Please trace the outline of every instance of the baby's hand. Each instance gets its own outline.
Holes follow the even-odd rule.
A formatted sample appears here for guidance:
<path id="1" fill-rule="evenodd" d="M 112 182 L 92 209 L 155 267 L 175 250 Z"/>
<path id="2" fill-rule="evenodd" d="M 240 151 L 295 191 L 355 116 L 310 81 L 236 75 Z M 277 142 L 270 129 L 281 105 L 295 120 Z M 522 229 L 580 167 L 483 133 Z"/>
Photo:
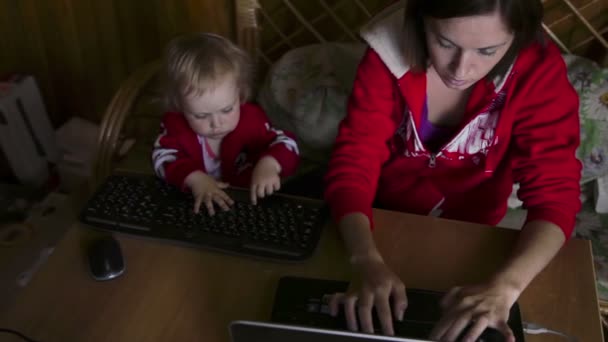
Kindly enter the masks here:
<path id="1" fill-rule="evenodd" d="M 251 190 L 251 200 L 254 205 L 257 204 L 257 198 L 263 198 L 268 195 L 270 195 L 274 192 L 280 190 L 281 182 L 280 177 L 281 167 L 277 160 L 271 156 L 265 156 L 258 161 L 252 173 Z"/>
<path id="2" fill-rule="evenodd" d="M 209 215 L 213 216 L 215 213 L 213 202 L 214 202 L 224 210 L 229 210 L 234 203 L 234 202 L 222 189 L 229 187 L 229 184 L 217 181 L 208 175 L 201 171 L 194 171 L 187 176 L 184 182 L 191 190 L 195 199 L 194 208 L 194 212 L 198 215 L 201 204 L 204 202 L 207 208 Z"/>

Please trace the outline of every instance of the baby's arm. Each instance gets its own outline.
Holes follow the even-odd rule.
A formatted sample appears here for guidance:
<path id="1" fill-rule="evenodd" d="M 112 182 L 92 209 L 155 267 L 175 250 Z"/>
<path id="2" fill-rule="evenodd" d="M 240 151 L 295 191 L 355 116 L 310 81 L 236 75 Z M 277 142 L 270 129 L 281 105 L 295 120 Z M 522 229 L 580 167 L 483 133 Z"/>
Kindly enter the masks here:
<path id="1" fill-rule="evenodd" d="M 205 173 L 202 161 L 186 152 L 190 149 L 193 154 L 200 151 L 196 136 L 191 132 L 180 113 L 166 113 L 161 126 L 161 132 L 157 138 L 153 148 L 152 157 L 155 173 L 164 180 L 182 189 L 188 189 L 192 192 L 195 199 L 193 212 L 198 213 L 201 205 L 205 205 L 210 215 L 215 213 L 213 203 L 217 204 L 224 210 L 228 210 L 234 201 L 222 190 L 229 185 L 222 183 Z M 190 141 L 192 146 L 185 147 Z"/>
<path id="2" fill-rule="evenodd" d="M 258 160 L 253 171 L 250 189 L 251 200 L 253 204 L 257 204 L 257 198 L 263 198 L 279 190 L 281 185 L 280 172 L 281 174 L 281 166 L 275 158 L 269 155 L 267 155 Z"/>
<path id="3" fill-rule="evenodd" d="M 178 113 L 166 113 L 163 118 L 161 125 L 161 130 L 155 141 L 152 153 L 152 159 L 154 170 L 157 176 L 163 179 L 169 183 L 183 189 L 185 185 L 184 181 L 186 177 L 195 171 L 205 171 L 201 162 L 189 155 L 182 143 L 183 138 L 179 135 L 188 134 L 187 127 L 182 127 L 185 122 L 179 122 L 184 118 Z"/>
<path id="4" fill-rule="evenodd" d="M 249 104 L 244 107 L 250 112 L 246 114 L 250 117 L 255 124 L 256 128 L 256 144 L 262 152 L 259 159 L 256 164 L 252 174 L 251 185 L 251 194 L 252 202 L 256 203 L 257 198 L 262 198 L 280 189 L 281 177 L 286 177 L 293 174 L 296 170 L 299 163 L 299 150 L 293 134 L 289 132 L 273 128 L 266 116 L 260 107 Z"/>
<path id="5" fill-rule="evenodd" d="M 201 171 L 194 171 L 185 178 L 184 185 L 191 189 L 194 199 L 194 207 L 193 209 L 195 213 L 199 212 L 201 205 L 205 205 L 210 216 L 214 216 L 215 212 L 214 203 L 218 205 L 222 210 L 227 211 L 235 203 L 224 190 L 229 187 L 229 184 L 218 181 Z"/>
<path id="6" fill-rule="evenodd" d="M 294 133 L 287 131 L 274 128 L 263 111 L 259 106 L 252 105 L 248 105 L 251 109 L 252 114 L 255 118 L 255 123 L 257 127 L 257 133 L 259 137 L 259 141 L 262 152 L 260 160 L 266 156 L 270 156 L 274 158 L 280 166 L 280 177 L 286 177 L 292 175 L 297 169 L 300 159 L 299 150 Z"/>
<path id="7" fill-rule="evenodd" d="M 263 156 L 266 156 L 274 158 L 280 166 L 280 176 L 283 178 L 294 174 L 296 171 L 300 161 L 299 150 L 295 137 L 291 132 L 276 129 L 271 126 L 269 122 L 265 123 L 266 134 L 266 138 L 269 142 Z"/>

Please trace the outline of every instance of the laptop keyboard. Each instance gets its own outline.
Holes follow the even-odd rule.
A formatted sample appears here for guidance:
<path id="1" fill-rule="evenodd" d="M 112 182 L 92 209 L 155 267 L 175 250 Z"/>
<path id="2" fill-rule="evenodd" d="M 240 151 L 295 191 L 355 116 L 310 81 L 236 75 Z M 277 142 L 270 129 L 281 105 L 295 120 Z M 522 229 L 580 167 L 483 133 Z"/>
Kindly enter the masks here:
<path id="1" fill-rule="evenodd" d="M 272 321 L 280 323 L 302 325 L 321 328 L 343 330 L 347 330 L 346 318 L 342 309 L 335 318 L 330 315 L 327 301 L 331 293 L 344 292 L 348 286 L 347 282 L 340 281 L 322 280 L 304 278 L 286 277 L 281 279 L 276 294 L 272 317 Z M 408 289 L 408 306 L 410 310 L 406 310 L 403 321 L 394 320 L 393 324 L 396 336 L 420 338 L 428 337 L 435 323 L 440 317 L 441 313 L 438 302 L 440 295 L 436 292 L 412 289 Z M 372 316 L 375 333 L 381 334 L 380 323 L 374 311 Z"/>
<path id="2" fill-rule="evenodd" d="M 336 317 L 330 315 L 327 303 L 328 295 L 338 292 L 345 292 L 348 286 L 348 282 L 294 277 L 282 277 L 277 288 L 271 319 L 273 322 L 293 325 L 298 325 L 337 330 L 347 330 L 346 320 L 342 309 Z M 407 288 L 408 306 L 402 321 L 393 320 L 393 325 L 396 336 L 407 338 L 427 339 L 435 324 L 441 317 L 441 311 L 439 303 L 444 293 L 419 289 L 411 289 Z M 516 305 L 512 308 L 509 323 L 515 334 L 517 342 L 524 342 L 522 325 L 518 306 Z M 497 342 L 504 341 L 504 337 L 496 330 L 488 327 L 478 342 Z M 376 334 L 382 334 L 379 321 L 374 311 L 372 317 Z"/>

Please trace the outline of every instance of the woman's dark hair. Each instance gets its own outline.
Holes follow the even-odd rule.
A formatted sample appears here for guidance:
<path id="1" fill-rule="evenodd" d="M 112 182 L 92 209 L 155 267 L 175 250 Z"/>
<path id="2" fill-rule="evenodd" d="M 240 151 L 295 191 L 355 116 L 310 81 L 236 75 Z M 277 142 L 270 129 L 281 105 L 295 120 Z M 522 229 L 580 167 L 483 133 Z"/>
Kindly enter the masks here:
<path id="1" fill-rule="evenodd" d="M 452 0 L 406 0 L 404 19 L 404 53 L 407 62 L 413 69 L 426 70 L 428 61 L 428 49 L 425 36 L 424 18 L 431 18 L 442 19 L 471 16 L 488 14 L 498 11 L 508 29 L 515 35 L 511 46 L 505 55 L 488 75 L 492 78 L 505 73 L 516 57 L 520 50 L 535 41 L 544 44 L 544 38 L 542 28 L 543 8 L 541 0 L 462 0 L 458 1 Z"/>

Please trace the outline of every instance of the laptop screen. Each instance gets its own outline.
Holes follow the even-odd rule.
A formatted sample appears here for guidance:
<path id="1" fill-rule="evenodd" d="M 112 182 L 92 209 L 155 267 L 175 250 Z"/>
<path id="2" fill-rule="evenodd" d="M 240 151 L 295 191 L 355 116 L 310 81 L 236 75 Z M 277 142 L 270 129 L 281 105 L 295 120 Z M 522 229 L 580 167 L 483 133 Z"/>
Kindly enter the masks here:
<path id="1" fill-rule="evenodd" d="M 236 321 L 231 323 L 230 328 L 231 342 L 258 342 L 260 341 L 271 342 L 360 342 L 427 342 L 421 340 L 356 333 L 343 331 L 312 328 L 295 326 L 283 324 L 279 324 L 248 321 Z"/>

